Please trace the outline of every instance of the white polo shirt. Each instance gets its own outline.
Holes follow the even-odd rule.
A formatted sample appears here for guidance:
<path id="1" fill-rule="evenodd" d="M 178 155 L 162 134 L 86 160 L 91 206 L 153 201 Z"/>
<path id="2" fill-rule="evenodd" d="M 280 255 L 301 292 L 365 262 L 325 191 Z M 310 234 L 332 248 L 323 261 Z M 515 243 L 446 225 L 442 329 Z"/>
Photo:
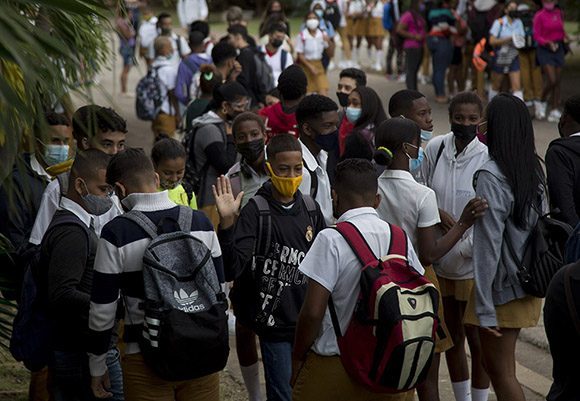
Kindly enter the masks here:
<path id="1" fill-rule="evenodd" d="M 440 219 L 435 192 L 431 189 L 416 182 L 408 171 L 398 170 L 385 170 L 378 179 L 378 192 L 381 197 L 381 201 L 377 211 L 380 218 L 389 223 L 399 226 L 405 230 L 415 248 L 418 248 L 418 228 L 424 228 L 433 226 L 440 223 Z"/>
<path id="2" fill-rule="evenodd" d="M 60 205 L 61 199 L 65 199 L 61 195 L 61 189 L 58 180 L 54 179 L 47 186 L 43 194 L 40 206 L 30 235 L 29 242 L 35 245 L 39 245 L 50 224 L 55 213 L 58 209 Z M 115 194 L 112 198 L 114 205 L 109 211 L 102 215 L 98 216 L 94 216 L 94 224 L 95 232 L 99 237 L 102 227 L 118 215 L 122 214 L 122 210 L 118 198 Z"/>
<path id="3" fill-rule="evenodd" d="M 264 45 L 259 48 L 264 55 L 266 61 L 272 69 L 274 81 L 277 85 L 279 77 L 283 70 L 293 64 L 293 60 L 292 56 L 290 52 L 286 51 L 286 58 L 285 63 L 286 64 L 282 65 L 282 57 L 283 47 L 278 48 L 276 52 L 270 56 L 267 51 L 265 45 Z"/>
<path id="4" fill-rule="evenodd" d="M 179 111 L 174 109 L 169 100 L 168 92 L 175 89 L 178 70 L 178 67 L 175 66 L 172 61 L 163 59 L 161 57 L 156 58 L 152 64 L 152 68 L 157 68 L 157 71 L 160 83 L 160 93 L 163 100 L 160 110 L 162 112 L 169 115 L 177 115 Z"/>
<path id="5" fill-rule="evenodd" d="M 331 186 L 327 171 L 328 153 L 322 149 L 315 158 L 305 144 L 300 140 L 304 162 L 303 177 L 299 190 L 304 194 L 311 194 L 311 187 L 312 183 L 310 171 L 316 172 L 318 184 L 315 199 L 318 203 L 324 216 L 326 224 L 330 226 L 334 223 L 333 211 L 331 195 Z"/>
<path id="6" fill-rule="evenodd" d="M 304 55 L 305 59 L 314 61 L 322 59 L 323 51 L 328 47 L 328 43 L 324 39 L 324 33 L 318 28 L 313 36 L 308 29 L 303 29 L 300 33 L 297 38 L 295 47 L 296 53 L 300 53 Z"/>
<path id="7" fill-rule="evenodd" d="M 300 271 L 310 279 L 317 282 L 330 292 L 335 306 L 342 334 L 346 331 L 353 314 L 360 290 L 360 278 L 362 266 L 358 259 L 342 235 L 336 229 L 328 228 L 319 233 L 299 267 Z M 367 207 L 348 210 L 339 218 L 338 222 L 348 221 L 357 227 L 376 256 L 380 257 L 388 254 L 391 237 L 389 224 L 380 219 L 375 209 Z M 325 356 L 340 355 L 334 330 L 329 312 L 327 307 L 322 323 L 320 334 L 313 344 L 312 349 L 315 353 Z M 417 256 L 409 239 L 407 257 L 410 265 L 417 270 L 420 274 L 424 274 L 424 270 Z"/>

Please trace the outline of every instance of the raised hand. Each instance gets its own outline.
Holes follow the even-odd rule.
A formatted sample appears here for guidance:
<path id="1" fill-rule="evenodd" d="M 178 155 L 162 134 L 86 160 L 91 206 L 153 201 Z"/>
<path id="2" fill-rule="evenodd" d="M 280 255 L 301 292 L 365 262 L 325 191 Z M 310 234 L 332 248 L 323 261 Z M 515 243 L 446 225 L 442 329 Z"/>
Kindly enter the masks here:
<path id="1" fill-rule="evenodd" d="M 217 179 L 216 184 L 212 186 L 214 196 L 216 203 L 216 207 L 220 216 L 220 228 L 225 229 L 229 228 L 234 225 L 236 219 L 239 213 L 240 208 L 243 195 L 241 191 L 236 198 L 234 196 L 229 178 L 222 175 Z"/>

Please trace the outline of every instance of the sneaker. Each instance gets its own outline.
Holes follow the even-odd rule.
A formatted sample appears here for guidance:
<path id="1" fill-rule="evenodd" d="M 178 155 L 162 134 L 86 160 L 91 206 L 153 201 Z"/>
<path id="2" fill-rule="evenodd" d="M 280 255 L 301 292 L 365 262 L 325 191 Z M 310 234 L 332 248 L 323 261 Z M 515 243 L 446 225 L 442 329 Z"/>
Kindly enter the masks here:
<path id="1" fill-rule="evenodd" d="M 405 83 L 406 79 L 406 74 L 402 73 L 404 74 L 400 74 L 397 81 L 401 83 Z"/>
<path id="2" fill-rule="evenodd" d="M 346 60 L 342 60 L 338 62 L 338 66 L 340 69 L 344 69 L 349 67 L 350 65 L 348 61 Z"/>
<path id="3" fill-rule="evenodd" d="M 536 101 L 534 101 L 535 117 L 535 118 L 539 120 L 544 120 L 546 117 L 547 102 Z"/>
<path id="4" fill-rule="evenodd" d="M 421 74 L 420 74 L 418 78 L 420 84 L 425 85 L 429 82 L 427 82 L 427 77 L 425 75 Z"/>
<path id="5" fill-rule="evenodd" d="M 562 113 L 557 109 L 552 109 L 547 119 L 548 121 L 549 122 L 554 123 L 558 123 L 561 117 Z"/>
<path id="6" fill-rule="evenodd" d="M 378 61 L 374 64 L 373 68 L 375 71 L 380 72 L 382 71 L 382 66 L 380 62 Z"/>
<path id="7" fill-rule="evenodd" d="M 334 61 L 330 61 L 330 63 L 328 65 L 328 71 L 332 71 L 332 70 L 336 69 L 336 63 L 335 65 Z"/>

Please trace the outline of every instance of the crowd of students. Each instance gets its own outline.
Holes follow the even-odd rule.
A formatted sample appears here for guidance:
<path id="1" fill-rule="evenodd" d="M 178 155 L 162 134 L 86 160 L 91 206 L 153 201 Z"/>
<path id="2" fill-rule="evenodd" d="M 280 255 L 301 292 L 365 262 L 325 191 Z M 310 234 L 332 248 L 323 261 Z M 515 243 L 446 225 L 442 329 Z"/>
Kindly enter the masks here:
<path id="1" fill-rule="evenodd" d="M 323 63 L 330 62 L 330 25 L 322 32 L 321 22 L 335 3 L 314 2 L 295 44 L 288 40 L 289 29 L 279 1 L 270 2 L 260 31 L 269 37 L 259 53 L 243 22 L 242 10 L 230 9 L 227 40 L 211 43 L 208 23 L 196 20 L 190 25 L 189 43 L 171 31 L 171 17 L 165 13 L 153 18 L 146 8 L 140 28 L 142 49 L 149 38 L 149 51 L 142 53 L 165 86 L 158 112 L 151 124 L 156 138 L 151 154 L 125 145 L 128 132 L 125 119 L 112 109 L 91 104 L 79 108 L 71 117 L 48 112 L 36 132 L 36 142 L 19 153 L 13 172 L 0 187 L 0 233 L 10 241 L 12 274 L 30 270 L 37 289 L 33 310 L 46 318 L 47 358 L 31 366 L 31 398 L 65 400 L 220 400 L 219 375 L 227 358 L 227 319 L 234 319 L 237 358 L 250 401 L 262 400 L 259 376 L 261 355 L 268 400 L 411 400 L 438 401 L 440 356 L 444 352 L 456 401 L 485 401 L 492 385 L 499 401 L 520 401 L 526 399 L 515 374 L 515 347 L 520 329 L 537 325 L 542 300 L 527 293 L 519 279 L 519 262 L 540 216 L 551 209 L 554 217 L 575 228 L 580 221 L 579 174 L 580 97 L 567 99 L 557 125 L 561 138 L 553 141 L 546 155 L 546 175 L 536 150 L 531 116 L 521 96 L 501 92 L 485 107 L 477 93 L 460 91 L 449 102 L 449 126 L 434 127 L 429 99 L 412 88 L 384 96 L 368 86 L 366 72 L 351 66 L 340 71 L 336 94 L 339 104 L 328 97 Z M 346 332 L 361 313 L 361 255 L 337 226 L 353 228 L 372 257 L 385 263 L 398 258 L 407 273 L 435 286 L 437 295 L 429 302 L 436 313 L 429 322 L 437 327 L 424 376 L 412 370 L 412 384 L 395 394 L 377 393 L 357 380 L 342 356 Z M 579 398 L 574 366 L 580 354 L 580 337 L 571 324 L 577 317 L 560 287 L 567 285 L 579 308 L 578 264 L 557 275 L 546 299 L 545 322 L 554 361 L 554 382 L 548 400 L 559 401 Z M 351 0 L 345 24 L 333 27 L 339 35 L 364 36 L 381 52 L 375 21 L 372 33 L 365 33 L 364 5 Z M 434 62 L 454 53 L 445 34 L 427 38 Z M 435 25 L 448 24 L 459 15 L 443 5 L 429 11 Z M 408 37 L 418 42 L 408 48 L 407 64 L 420 65 L 422 38 Z M 402 16 L 398 31 L 421 25 L 413 11 Z M 373 19 L 379 19 L 379 1 L 368 11 Z M 264 70 L 275 75 L 267 92 Z M 495 30 L 517 23 L 495 21 Z M 437 86 L 446 77 L 437 64 Z M 465 350 L 466 339 L 471 353 L 471 370 Z M 176 140 L 179 125 L 185 136 Z M 417 299 L 406 299 L 415 310 Z M 498 32 L 489 41 L 503 40 Z"/>

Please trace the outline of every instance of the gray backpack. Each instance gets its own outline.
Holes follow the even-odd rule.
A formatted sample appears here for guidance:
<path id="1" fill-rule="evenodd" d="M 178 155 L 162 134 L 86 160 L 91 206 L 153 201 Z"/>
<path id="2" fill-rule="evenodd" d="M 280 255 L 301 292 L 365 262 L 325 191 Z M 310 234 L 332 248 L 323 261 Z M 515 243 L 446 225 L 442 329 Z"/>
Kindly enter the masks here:
<path id="1" fill-rule="evenodd" d="M 202 241 L 191 234 L 191 228 L 193 212 L 190 208 L 180 206 L 178 220 L 180 231 L 158 233 L 158 228 L 144 213 L 133 210 L 122 216 L 139 225 L 152 239 L 143 256 L 144 310 L 143 330 L 140 345 L 145 361 L 163 379 L 175 381 L 187 380 L 204 376 L 221 370 L 225 367 L 229 352 L 226 297 L 221 288 L 211 255 L 211 251 Z"/>

